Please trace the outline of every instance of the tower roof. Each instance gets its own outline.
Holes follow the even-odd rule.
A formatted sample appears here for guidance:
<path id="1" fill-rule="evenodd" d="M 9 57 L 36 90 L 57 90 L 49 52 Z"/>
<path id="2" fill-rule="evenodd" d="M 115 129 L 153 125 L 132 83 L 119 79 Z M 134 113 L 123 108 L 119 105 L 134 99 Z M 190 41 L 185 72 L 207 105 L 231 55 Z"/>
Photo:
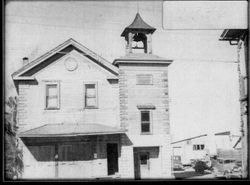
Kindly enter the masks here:
<path id="1" fill-rule="evenodd" d="M 122 36 L 124 37 L 129 31 L 142 31 L 146 33 L 152 33 L 157 29 L 147 24 L 141 17 L 139 13 L 137 13 L 135 18 L 133 22 L 128 26 L 125 28 L 121 35 Z"/>

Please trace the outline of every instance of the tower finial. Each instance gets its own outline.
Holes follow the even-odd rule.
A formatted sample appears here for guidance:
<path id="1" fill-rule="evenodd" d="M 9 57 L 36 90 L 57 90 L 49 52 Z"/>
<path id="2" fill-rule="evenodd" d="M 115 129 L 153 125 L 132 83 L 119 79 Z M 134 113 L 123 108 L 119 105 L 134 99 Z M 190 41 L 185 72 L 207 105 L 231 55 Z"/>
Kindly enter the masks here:
<path id="1" fill-rule="evenodd" d="M 137 0 L 137 13 L 139 13 L 139 2 Z"/>

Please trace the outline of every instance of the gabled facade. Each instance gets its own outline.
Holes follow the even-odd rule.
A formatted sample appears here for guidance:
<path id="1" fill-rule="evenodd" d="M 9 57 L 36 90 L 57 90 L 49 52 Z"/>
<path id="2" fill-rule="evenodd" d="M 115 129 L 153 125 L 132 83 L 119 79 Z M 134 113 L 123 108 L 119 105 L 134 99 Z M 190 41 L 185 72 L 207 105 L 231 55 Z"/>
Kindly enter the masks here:
<path id="1" fill-rule="evenodd" d="M 22 178 L 43 178 L 47 179 L 74 178 L 103 178 L 116 177 L 128 179 L 161 178 L 172 178 L 171 169 L 171 156 L 168 95 L 168 66 L 172 61 L 161 58 L 152 54 L 151 34 L 156 30 L 144 22 L 138 13 L 133 23 L 125 29 L 122 35 L 127 42 L 126 56 L 115 60 L 112 64 L 72 39 L 68 40 L 54 49 L 20 69 L 12 75 L 18 92 L 18 121 L 20 142 L 23 150 L 24 172 Z M 142 49 L 140 53 L 133 53 L 138 49 Z M 136 47 L 133 42 L 137 42 Z"/>

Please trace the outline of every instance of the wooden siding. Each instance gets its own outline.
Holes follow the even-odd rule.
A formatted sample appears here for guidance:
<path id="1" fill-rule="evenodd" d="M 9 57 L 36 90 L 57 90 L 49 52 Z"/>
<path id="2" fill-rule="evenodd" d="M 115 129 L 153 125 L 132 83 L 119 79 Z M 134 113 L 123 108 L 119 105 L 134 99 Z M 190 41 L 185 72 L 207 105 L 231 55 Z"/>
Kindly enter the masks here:
<path id="1" fill-rule="evenodd" d="M 19 84 L 19 92 L 18 115 L 20 131 L 26 130 L 40 126 L 44 124 L 63 123 L 78 123 L 82 124 L 87 123 L 96 123 L 111 126 L 119 126 L 118 83 L 110 83 L 107 79 L 110 73 L 88 59 L 81 56 L 75 50 L 47 67 L 36 74 L 37 84 L 32 84 L 28 82 Z M 60 81 L 60 108 L 57 110 L 45 110 L 45 83 L 50 81 Z M 86 109 L 84 105 L 84 83 L 93 82 L 98 83 L 98 108 L 94 109 Z M 69 56 L 74 57 L 78 63 L 78 68 L 74 71 L 65 70 L 64 61 Z"/>

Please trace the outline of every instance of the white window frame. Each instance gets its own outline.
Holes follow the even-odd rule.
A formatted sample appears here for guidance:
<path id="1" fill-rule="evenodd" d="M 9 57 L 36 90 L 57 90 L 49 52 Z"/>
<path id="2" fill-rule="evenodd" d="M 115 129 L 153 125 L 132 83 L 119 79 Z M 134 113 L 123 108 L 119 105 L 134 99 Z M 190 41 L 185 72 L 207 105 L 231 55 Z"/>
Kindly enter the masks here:
<path id="1" fill-rule="evenodd" d="M 152 111 L 149 109 L 140 109 L 140 131 L 141 135 L 149 135 L 153 133 L 152 130 L 153 127 L 152 126 L 153 122 L 151 121 L 153 120 L 152 117 Z M 149 112 L 149 132 L 143 132 L 142 129 L 142 123 L 143 125 L 142 120 L 142 112 Z"/>
<path id="2" fill-rule="evenodd" d="M 44 86 L 44 94 L 45 92 L 44 100 L 45 98 L 44 104 L 45 110 L 56 110 L 60 109 L 60 81 L 56 80 L 57 81 L 44 81 L 45 85 Z M 47 107 L 47 86 L 49 85 L 57 85 L 57 92 L 58 96 L 57 105 L 56 107 Z"/>
<path id="3" fill-rule="evenodd" d="M 88 82 L 84 82 L 84 86 L 83 90 L 84 88 L 84 94 L 83 92 L 84 96 L 84 102 L 83 100 L 84 104 L 84 108 L 87 109 L 97 109 L 99 107 L 98 102 L 99 101 L 98 96 L 98 82 L 94 81 L 90 81 Z M 94 106 L 87 106 L 86 101 L 86 85 L 95 85 L 96 95 L 96 105 Z"/>

